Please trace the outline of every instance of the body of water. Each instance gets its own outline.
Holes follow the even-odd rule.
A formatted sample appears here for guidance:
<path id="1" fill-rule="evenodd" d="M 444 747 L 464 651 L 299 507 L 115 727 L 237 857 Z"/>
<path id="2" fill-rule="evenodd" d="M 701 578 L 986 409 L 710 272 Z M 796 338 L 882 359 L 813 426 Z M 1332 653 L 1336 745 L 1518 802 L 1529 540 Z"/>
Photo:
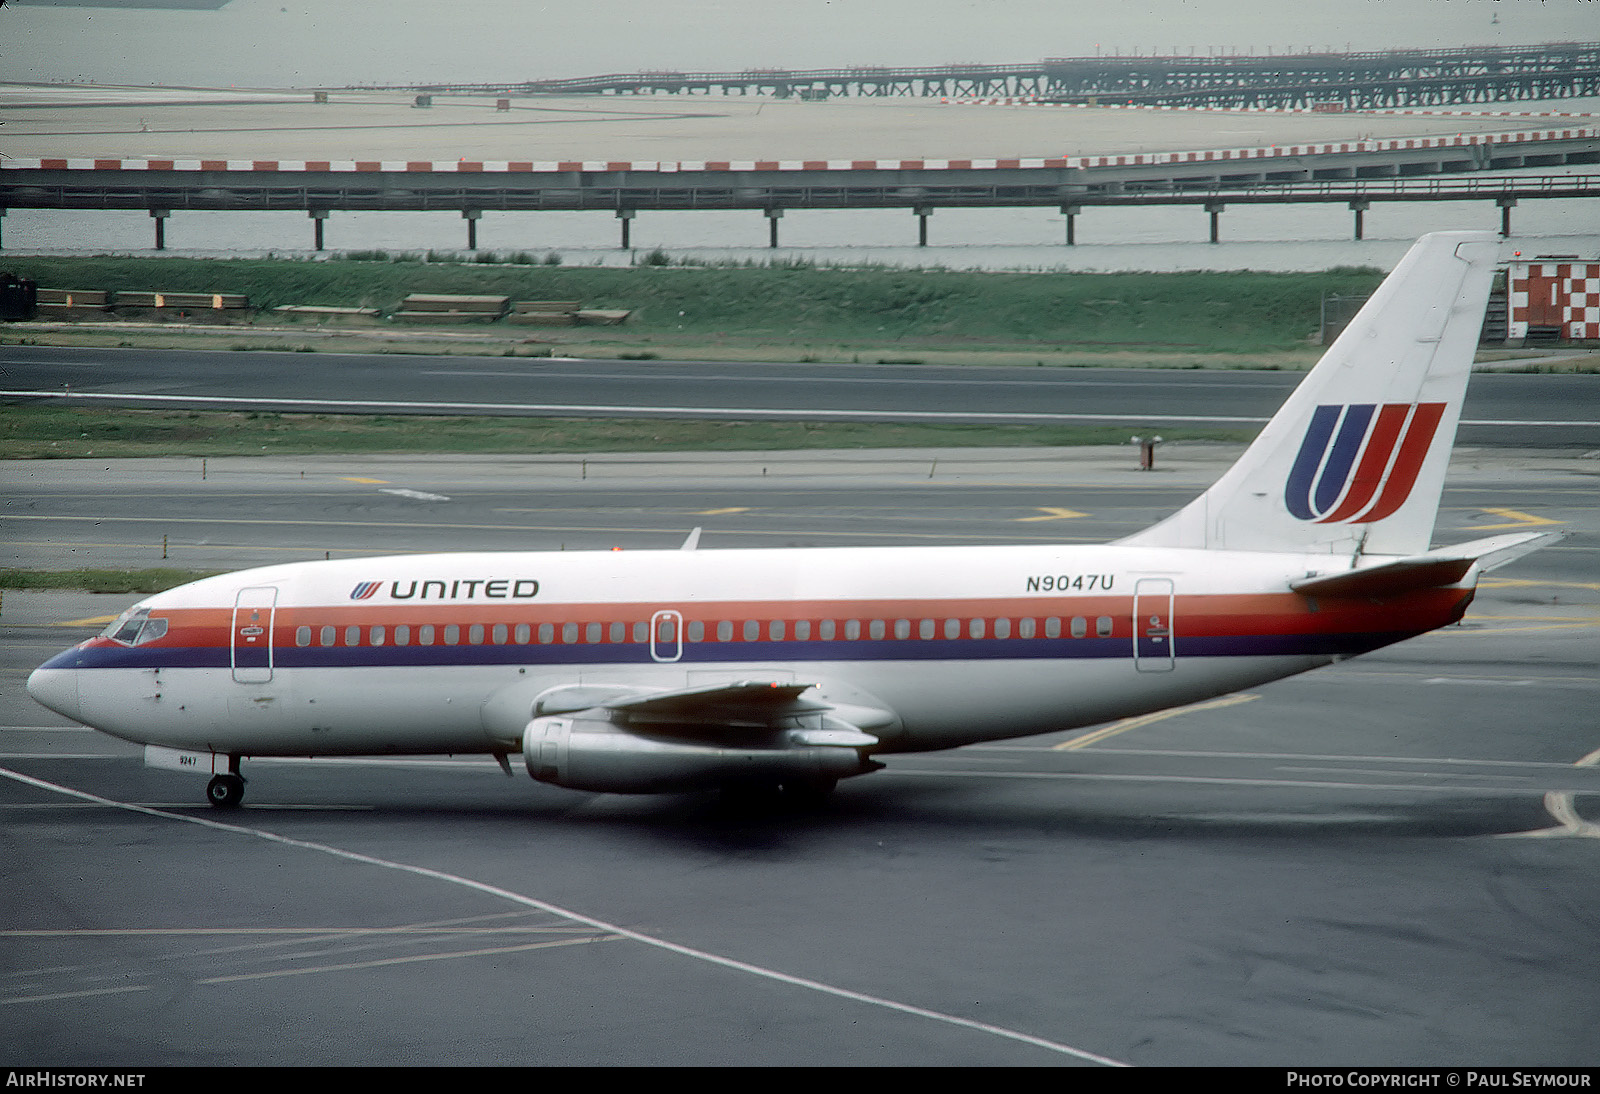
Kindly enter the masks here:
<path id="1" fill-rule="evenodd" d="M 1342 204 L 1231 207 L 1221 215 L 1219 244 L 1209 244 L 1209 217 L 1200 206 L 1089 208 L 1076 219 L 1076 246 L 1065 246 L 1065 218 L 1054 209 L 940 209 L 929 219 L 929 247 L 916 247 L 917 219 L 909 210 L 789 210 L 780 222 L 780 248 L 768 248 L 768 223 L 761 211 L 639 212 L 631 225 L 630 250 L 620 250 L 620 223 L 608 212 L 485 212 L 477 227 L 478 249 L 504 255 L 559 256 L 562 264 L 627 265 L 658 248 L 675 260 L 710 263 L 787 261 L 1000 270 L 1055 270 L 1322 269 L 1338 266 L 1390 267 L 1417 236 L 1428 231 L 1500 228 L 1500 211 L 1492 201 L 1374 204 L 1365 217 L 1363 241 L 1353 240 L 1353 214 Z M 4 252 L 39 254 L 154 254 L 154 222 L 142 211 L 72 211 L 12 209 L 0 221 Z M 313 223 L 300 212 L 177 212 L 166 221 L 166 254 L 216 257 L 313 256 Z M 466 257 L 466 224 L 456 212 L 334 212 L 325 223 L 324 251 L 454 252 Z M 1590 199 L 1526 201 L 1512 210 L 1510 245 L 1528 254 L 1562 254 L 1600 257 L 1600 202 Z M 1594 166 L 1558 170 L 1589 173 Z"/>

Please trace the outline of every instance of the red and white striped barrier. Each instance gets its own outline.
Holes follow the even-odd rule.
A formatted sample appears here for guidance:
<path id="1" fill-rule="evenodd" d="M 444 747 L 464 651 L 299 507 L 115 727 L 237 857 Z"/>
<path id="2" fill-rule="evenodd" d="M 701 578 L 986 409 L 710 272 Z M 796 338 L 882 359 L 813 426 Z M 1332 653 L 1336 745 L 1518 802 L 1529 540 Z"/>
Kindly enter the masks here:
<path id="1" fill-rule="evenodd" d="M 9 158 L 0 161 L 0 170 L 379 173 L 533 173 L 827 171 L 1013 170 L 1017 169 L 1117 167 L 1281 158 L 1334 154 L 1416 150 L 1593 138 L 1600 136 L 1600 126 L 1501 133 L 1401 138 L 1227 149 L 1050 158 L 689 161 L 443 161 L 165 159 Z"/>
<path id="2" fill-rule="evenodd" d="M 940 105 L 974 105 L 1043 106 L 1066 109 L 1123 110 L 1156 111 L 1181 114 L 1222 113 L 1270 114 L 1312 114 L 1325 113 L 1314 108 L 1286 107 L 1173 106 L 1168 105 L 1103 102 L 1093 104 L 1055 101 L 1023 96 L 999 98 L 940 98 Z M 1433 117 L 1509 118 L 1514 117 L 1595 119 L 1595 112 L 1442 110 L 1431 108 L 1340 108 L 1332 113 L 1348 116 L 1384 116 L 1399 115 Z"/>

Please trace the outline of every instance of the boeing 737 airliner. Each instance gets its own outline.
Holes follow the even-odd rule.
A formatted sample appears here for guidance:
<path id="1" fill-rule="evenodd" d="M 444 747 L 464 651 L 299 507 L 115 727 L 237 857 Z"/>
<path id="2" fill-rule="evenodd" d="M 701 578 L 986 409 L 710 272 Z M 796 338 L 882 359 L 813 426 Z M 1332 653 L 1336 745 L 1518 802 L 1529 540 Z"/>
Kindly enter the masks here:
<path id="1" fill-rule="evenodd" d="M 760 784 L 807 795 L 883 766 L 875 757 L 1069 729 L 1204 699 L 1336 662 L 1460 620 L 1482 572 L 1534 549 L 1545 536 L 1520 533 L 1430 550 L 1433 525 L 1497 256 L 1493 233 L 1431 234 L 1418 241 L 1234 466 L 1198 499 L 1151 529 L 1105 546 L 695 550 L 574 553 L 464 553 L 286 564 L 205 579 L 143 600 L 98 636 L 52 658 L 29 677 L 29 693 L 51 710 L 146 747 L 147 761 L 209 773 L 209 800 L 221 808 L 240 804 L 242 758 L 477 753 L 495 756 L 507 772 L 517 752 L 534 779 L 583 791 L 635 793 Z"/>

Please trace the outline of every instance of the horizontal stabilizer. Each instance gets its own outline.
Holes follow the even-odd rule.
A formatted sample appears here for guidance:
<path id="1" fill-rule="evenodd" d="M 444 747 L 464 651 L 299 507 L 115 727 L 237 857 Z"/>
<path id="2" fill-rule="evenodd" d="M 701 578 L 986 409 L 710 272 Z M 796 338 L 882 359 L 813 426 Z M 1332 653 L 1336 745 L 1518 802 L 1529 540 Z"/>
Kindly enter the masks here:
<path id="1" fill-rule="evenodd" d="M 1437 559 L 1426 556 L 1417 556 L 1365 568 L 1309 578 L 1291 582 L 1291 588 L 1298 593 L 1310 596 L 1341 597 L 1377 597 L 1390 596 L 1415 590 L 1453 584 L 1465 577 L 1475 562 L 1471 559 Z"/>
<path id="2" fill-rule="evenodd" d="M 1560 538 L 1560 533 L 1514 533 L 1436 549 L 1422 554 L 1329 574 L 1313 574 L 1289 584 L 1295 592 L 1309 596 L 1336 597 L 1385 597 L 1420 589 L 1450 585 L 1462 581 L 1476 565 L 1482 571 L 1492 570 Z"/>
<path id="3" fill-rule="evenodd" d="M 1565 532 L 1534 532 L 1530 533 L 1516 533 L 1490 538 L 1458 546 L 1454 550 L 1463 551 L 1477 547 L 1477 560 L 1481 571 L 1490 572 L 1533 552 L 1565 538 Z"/>

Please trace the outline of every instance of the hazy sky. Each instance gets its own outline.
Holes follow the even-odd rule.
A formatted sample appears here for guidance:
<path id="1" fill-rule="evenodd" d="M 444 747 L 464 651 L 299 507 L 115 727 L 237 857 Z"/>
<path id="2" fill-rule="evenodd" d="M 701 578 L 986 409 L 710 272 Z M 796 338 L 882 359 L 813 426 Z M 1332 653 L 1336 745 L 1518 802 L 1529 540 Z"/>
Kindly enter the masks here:
<path id="1" fill-rule="evenodd" d="M 688 71 L 769 67 L 814 68 L 864 64 L 1004 63 L 1106 52 L 1189 52 L 1422 47 L 1588 40 L 1600 38 L 1600 0 L 564 0 L 558 3 L 505 0 L 235 0 L 214 11 L 136 9 L 53 4 L 48 0 L 0 8 L 0 80 L 225 86 L 336 86 L 349 84 L 511 80 L 657 69 Z"/>

